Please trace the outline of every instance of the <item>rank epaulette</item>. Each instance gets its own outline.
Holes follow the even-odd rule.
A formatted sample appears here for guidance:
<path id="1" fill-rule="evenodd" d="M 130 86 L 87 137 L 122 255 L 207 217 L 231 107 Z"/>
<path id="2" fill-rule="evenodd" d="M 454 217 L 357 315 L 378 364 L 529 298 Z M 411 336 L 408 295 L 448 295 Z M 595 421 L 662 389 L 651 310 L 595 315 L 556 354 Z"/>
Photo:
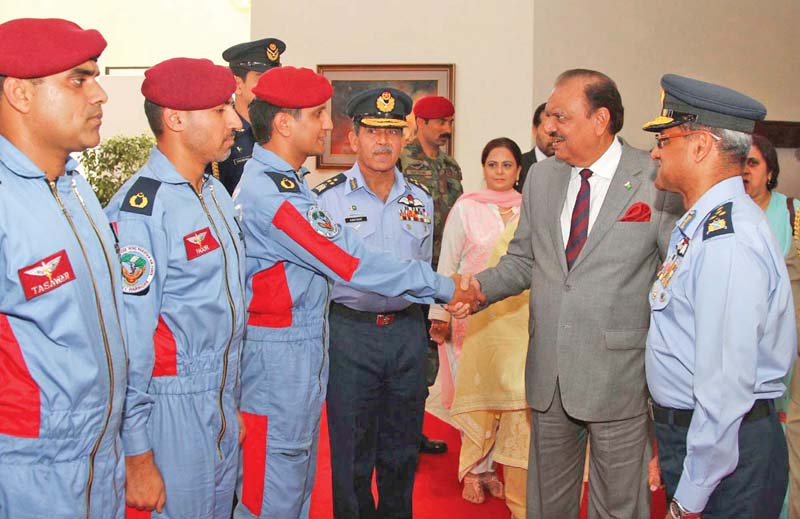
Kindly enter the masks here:
<path id="1" fill-rule="evenodd" d="M 431 195 L 430 191 L 427 186 L 426 186 L 418 180 L 414 178 L 410 177 L 406 177 L 407 181 L 423 190 L 426 194 Z"/>
<path id="2" fill-rule="evenodd" d="M 345 182 L 347 177 L 343 172 L 331 178 L 324 181 L 319 184 L 312 189 L 312 193 L 313 192 L 318 195 L 324 191 L 330 188 Z"/>
<path id="3" fill-rule="evenodd" d="M 733 202 L 727 202 L 719 206 L 711 212 L 704 224 L 703 233 L 703 240 L 727 234 L 734 233 L 731 214 Z"/>
<path id="4" fill-rule="evenodd" d="M 125 196 L 124 200 L 120 209 L 121 211 L 151 216 L 156 195 L 161 185 L 161 182 L 152 178 L 140 176 L 132 185 Z"/>

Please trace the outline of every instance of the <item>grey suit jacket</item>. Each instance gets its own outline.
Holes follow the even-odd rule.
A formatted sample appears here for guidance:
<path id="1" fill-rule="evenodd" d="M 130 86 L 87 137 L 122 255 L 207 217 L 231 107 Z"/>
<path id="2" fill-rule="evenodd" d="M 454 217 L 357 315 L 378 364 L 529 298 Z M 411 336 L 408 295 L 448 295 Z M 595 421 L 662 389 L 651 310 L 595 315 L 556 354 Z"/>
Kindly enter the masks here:
<path id="1" fill-rule="evenodd" d="M 623 142 L 622 156 L 602 206 L 585 244 L 570 272 L 567 268 L 560 218 L 569 181 L 570 165 L 555 158 L 535 163 L 524 187 L 520 223 L 506 254 L 497 266 L 476 275 L 490 304 L 531 287 L 530 300 L 529 345 L 526 368 L 526 392 L 529 405 L 536 410 L 545 411 L 550 406 L 558 380 L 564 408 L 571 417 L 586 421 L 608 421 L 632 417 L 645 412 L 647 391 L 644 369 L 644 351 L 649 322 L 648 293 L 667 248 L 671 231 L 683 211 L 681 198 L 654 188 L 655 166 L 646 152 L 631 147 Z M 650 222 L 619 222 L 629 207 L 638 202 L 646 203 L 651 210 Z"/>

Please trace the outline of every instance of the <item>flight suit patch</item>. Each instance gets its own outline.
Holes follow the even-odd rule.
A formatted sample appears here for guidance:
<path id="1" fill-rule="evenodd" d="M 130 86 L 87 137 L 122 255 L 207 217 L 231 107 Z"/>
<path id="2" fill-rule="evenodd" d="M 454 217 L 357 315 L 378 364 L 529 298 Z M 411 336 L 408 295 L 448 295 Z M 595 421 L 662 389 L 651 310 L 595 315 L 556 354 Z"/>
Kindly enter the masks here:
<path id="1" fill-rule="evenodd" d="M 24 267 L 18 270 L 18 274 L 23 288 L 26 299 L 30 300 L 53 290 L 75 279 L 75 275 L 65 249 L 58 252 L 35 263 Z"/>
<path id="2" fill-rule="evenodd" d="M 312 205 L 307 212 L 307 220 L 315 231 L 319 234 L 328 238 L 333 238 L 339 233 L 339 226 L 333 220 L 325 210 L 316 205 Z"/>
<path id="3" fill-rule="evenodd" d="M 143 295 L 148 292 L 155 273 L 155 263 L 153 258 L 149 251 L 142 247 L 136 246 L 125 246 L 120 249 L 120 257 L 122 269 L 123 283 L 122 289 L 124 294 L 135 295 Z"/>
<path id="4" fill-rule="evenodd" d="M 273 181 L 277 187 L 280 192 L 289 192 L 298 193 L 300 192 L 300 188 L 297 181 L 289 176 L 274 172 L 265 172 Z"/>
<path id="5" fill-rule="evenodd" d="M 120 210 L 122 211 L 150 216 L 152 212 L 156 194 L 160 187 L 161 181 L 146 177 L 139 177 L 130 188 L 125 196 Z"/>
<path id="6" fill-rule="evenodd" d="M 188 260 L 190 261 L 219 248 L 219 244 L 210 231 L 208 226 L 207 227 L 186 235 L 183 239 Z"/>

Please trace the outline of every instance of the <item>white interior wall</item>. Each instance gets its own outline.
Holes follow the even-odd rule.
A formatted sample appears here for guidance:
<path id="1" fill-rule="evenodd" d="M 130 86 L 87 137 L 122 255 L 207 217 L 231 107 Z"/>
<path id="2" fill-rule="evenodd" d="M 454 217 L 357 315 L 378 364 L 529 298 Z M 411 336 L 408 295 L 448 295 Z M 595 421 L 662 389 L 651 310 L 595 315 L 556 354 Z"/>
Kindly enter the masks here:
<path id="1" fill-rule="evenodd" d="M 21 1 L 3 0 L 0 4 L 0 23 L 11 19 L 24 17 L 47 18 L 55 17 L 69 19 L 84 28 L 98 29 L 109 43 L 99 61 L 101 72 L 107 67 L 130 67 L 151 66 L 165 59 L 180 56 L 210 59 L 216 63 L 225 64 L 221 57 L 222 51 L 233 44 L 248 40 L 250 33 L 250 0 L 137 0 L 133 2 L 121 0 L 25 0 Z M 149 131 L 142 107 L 143 99 L 139 91 L 143 75 L 101 77 L 100 81 L 109 95 L 100 135 L 105 138 L 121 133 L 133 135 Z"/>
<path id="2" fill-rule="evenodd" d="M 532 113 L 533 7 L 531 0 L 500 0 L 493 2 L 470 0 L 408 0 L 401 4 L 382 4 L 367 0 L 305 0 L 281 2 L 255 1 L 252 8 L 252 38 L 272 36 L 283 39 L 288 44 L 282 63 L 316 69 L 317 64 L 456 63 L 455 92 L 456 117 L 455 156 L 465 174 L 464 185 L 466 190 L 478 189 L 482 184 L 480 153 L 486 141 L 499 136 L 512 137 L 527 151 L 530 141 L 530 118 Z M 312 185 L 332 172 L 326 169 L 322 175 L 314 173 L 308 181 Z M 313 171 L 316 162 L 312 159 L 305 164 Z"/>
<path id="3" fill-rule="evenodd" d="M 800 54 L 795 50 L 796 28 L 800 26 L 800 2 L 796 0 L 673 0 L 659 3 L 636 0 L 498 0 L 490 3 L 477 0 L 409 0 L 393 8 L 364 0 L 295 0 L 288 2 L 254 0 L 251 10 L 246 0 L 141 0 L 132 3 L 119 0 L 30 0 L 23 2 L 4 1 L 0 5 L 0 22 L 19 17 L 64 17 L 101 31 L 110 43 L 100 60 L 100 66 L 147 66 L 173 56 L 207 57 L 221 64 L 221 50 L 235 43 L 264 36 L 278 36 L 288 43 L 283 62 L 312 68 L 321 63 L 456 63 L 456 158 L 464 169 L 466 189 L 481 187 L 479 153 L 485 141 L 500 135 L 510 136 L 526 150 L 530 147 L 529 120 L 533 108 L 548 97 L 555 75 L 568 68 L 580 66 L 604 71 L 617 81 L 626 107 L 626 125 L 621 135 L 637 146 L 650 147 L 653 138 L 638 128 L 659 109 L 659 76 L 668 71 L 729 85 L 765 102 L 772 120 L 800 120 L 800 101 L 794 87 L 800 83 Z M 141 77 L 103 77 L 102 81 L 110 96 L 102 129 L 104 138 L 119 133 L 137 134 L 147 130 L 139 88 Z M 778 151 L 782 169 L 779 190 L 800 197 L 800 163 L 794 150 L 782 149 Z"/>
<path id="4" fill-rule="evenodd" d="M 532 89 L 535 99 L 543 99 L 550 93 L 554 77 L 563 70 L 576 67 L 591 68 L 605 72 L 617 82 L 626 110 L 625 127 L 620 134 L 636 146 L 650 148 L 653 142 L 652 134 L 641 131 L 640 127 L 660 110 L 660 78 L 664 73 L 671 72 L 725 85 L 748 94 L 763 102 L 768 108 L 768 119 L 800 121 L 800 99 L 796 89 L 800 79 L 800 55 L 796 47 L 797 31 L 800 26 L 800 3 L 796 0 L 671 0 L 664 2 L 633 0 L 561 0 L 557 1 L 534 0 L 534 73 Z M 794 150 L 778 150 L 782 169 L 778 190 L 800 197 L 800 162 L 794 155 Z"/>

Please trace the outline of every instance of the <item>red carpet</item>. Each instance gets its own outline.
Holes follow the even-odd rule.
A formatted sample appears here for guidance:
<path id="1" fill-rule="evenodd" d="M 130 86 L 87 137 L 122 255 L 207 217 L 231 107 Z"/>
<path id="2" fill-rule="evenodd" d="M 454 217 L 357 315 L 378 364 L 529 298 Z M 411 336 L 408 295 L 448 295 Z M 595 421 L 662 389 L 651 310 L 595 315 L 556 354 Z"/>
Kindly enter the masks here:
<path id="1" fill-rule="evenodd" d="M 413 503 L 415 519 L 438 519 L 445 516 L 450 519 L 509 519 L 510 513 L 502 501 L 489 497 L 483 505 L 476 505 L 468 503 L 461 498 L 461 487 L 457 479 L 458 461 L 458 453 L 460 449 L 460 437 L 456 429 L 426 412 L 423 429 L 429 437 L 446 440 L 449 451 L 443 455 L 425 455 L 421 457 L 416 477 Z M 312 495 L 310 519 L 332 519 L 331 488 L 331 473 L 329 457 L 329 446 L 326 415 L 324 408 L 321 420 L 318 461 L 315 487 Z M 663 490 L 652 495 L 654 505 L 651 516 L 654 519 L 663 519 L 665 514 Z M 585 518 L 586 510 L 586 499 L 583 500 L 581 518 Z M 374 480 L 372 490 L 375 494 Z"/>

